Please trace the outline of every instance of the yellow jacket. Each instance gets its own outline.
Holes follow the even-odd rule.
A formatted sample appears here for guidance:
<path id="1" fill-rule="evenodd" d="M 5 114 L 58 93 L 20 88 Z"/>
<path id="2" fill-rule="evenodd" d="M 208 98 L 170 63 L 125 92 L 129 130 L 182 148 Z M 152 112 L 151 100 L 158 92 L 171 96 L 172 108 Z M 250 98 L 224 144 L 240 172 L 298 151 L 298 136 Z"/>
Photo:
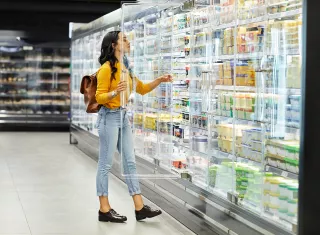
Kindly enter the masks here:
<path id="1" fill-rule="evenodd" d="M 117 86 L 121 79 L 122 72 L 126 73 L 125 79 L 127 80 L 129 86 L 127 91 L 122 91 L 126 93 L 126 99 L 125 104 L 127 101 L 129 96 L 132 91 L 132 80 L 129 73 L 124 65 L 120 63 L 116 63 L 115 67 L 117 68 L 117 72 L 115 74 L 115 79 L 111 79 L 111 75 L 112 71 L 109 62 L 105 62 L 107 63 L 103 64 L 98 72 L 97 79 L 97 84 L 96 99 L 99 104 L 103 105 L 108 108 L 112 109 L 120 107 L 120 94 L 119 94 L 111 100 L 107 100 L 107 93 L 116 90 Z M 136 84 L 136 92 L 143 95 L 151 91 L 151 89 L 148 84 L 145 84 L 138 79 L 134 77 Z"/>

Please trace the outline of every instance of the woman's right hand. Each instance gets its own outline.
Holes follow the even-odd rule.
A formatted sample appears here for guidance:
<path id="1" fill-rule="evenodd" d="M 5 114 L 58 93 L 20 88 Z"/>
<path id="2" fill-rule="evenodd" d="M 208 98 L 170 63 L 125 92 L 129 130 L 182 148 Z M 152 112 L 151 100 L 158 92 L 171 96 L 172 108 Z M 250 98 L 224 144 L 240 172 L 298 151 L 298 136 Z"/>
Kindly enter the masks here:
<path id="1" fill-rule="evenodd" d="M 127 82 L 125 81 L 120 81 L 117 86 L 117 89 L 116 90 L 118 93 L 126 90 L 127 88 Z"/>

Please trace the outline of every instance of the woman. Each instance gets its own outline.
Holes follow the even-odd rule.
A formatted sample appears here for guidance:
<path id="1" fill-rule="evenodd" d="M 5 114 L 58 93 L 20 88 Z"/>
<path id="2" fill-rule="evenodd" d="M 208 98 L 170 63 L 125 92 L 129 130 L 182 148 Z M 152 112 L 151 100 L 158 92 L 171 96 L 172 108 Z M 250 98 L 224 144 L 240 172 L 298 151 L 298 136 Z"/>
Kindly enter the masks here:
<path id="1" fill-rule="evenodd" d="M 99 60 L 101 67 L 97 75 L 97 82 L 96 101 L 103 106 L 99 112 L 97 124 L 99 135 L 99 142 L 100 146 L 97 177 L 97 194 L 100 200 L 99 221 L 109 222 L 125 222 L 127 218 L 116 213 L 109 204 L 108 195 L 108 175 L 112 166 L 112 162 L 116 149 L 122 154 L 123 171 L 130 194 L 134 200 L 136 218 L 138 221 L 147 218 L 151 218 L 161 214 L 161 210 L 153 210 L 148 206 L 144 205 L 137 176 L 132 133 L 126 111 L 124 107 L 132 88 L 133 79 L 135 80 L 136 88 L 136 92 L 143 95 L 153 90 L 162 82 L 171 82 L 173 78 L 169 75 L 162 76 L 147 84 L 143 84 L 141 81 L 134 77 L 124 64 L 125 53 L 130 52 L 130 44 L 125 35 L 119 31 L 114 31 L 108 33 L 103 40 Z"/>

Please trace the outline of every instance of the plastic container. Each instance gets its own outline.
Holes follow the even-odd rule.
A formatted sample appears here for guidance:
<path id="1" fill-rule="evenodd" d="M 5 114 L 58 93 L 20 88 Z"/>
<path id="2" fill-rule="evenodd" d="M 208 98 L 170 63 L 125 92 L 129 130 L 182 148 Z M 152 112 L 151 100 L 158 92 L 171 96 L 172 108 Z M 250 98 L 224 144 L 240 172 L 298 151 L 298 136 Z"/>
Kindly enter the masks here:
<path id="1" fill-rule="evenodd" d="M 284 210 L 288 210 L 288 204 L 287 202 L 288 198 L 284 196 L 280 196 L 278 197 L 279 203 L 279 208 Z"/>
<path id="2" fill-rule="evenodd" d="M 255 151 L 261 152 L 262 150 L 262 143 L 257 141 L 252 141 L 252 149 Z"/>
<path id="3" fill-rule="evenodd" d="M 298 198 L 298 185 L 288 185 L 287 188 L 287 194 L 288 200 L 297 200 Z"/>
<path id="4" fill-rule="evenodd" d="M 282 160 L 277 160 L 277 164 L 279 168 L 284 170 L 288 170 L 286 161 Z"/>
<path id="5" fill-rule="evenodd" d="M 276 160 L 272 158 L 268 157 L 267 160 L 269 165 L 276 167 L 278 167 L 278 165 L 277 160 Z"/>
<path id="6" fill-rule="evenodd" d="M 278 208 L 280 207 L 279 196 L 279 194 L 277 193 L 271 192 L 269 193 L 270 199 L 270 204 L 276 206 Z"/>
<path id="7" fill-rule="evenodd" d="M 280 183 L 279 186 L 280 196 L 288 198 L 289 194 L 288 196 L 288 185 L 284 183 Z"/>
<path id="8" fill-rule="evenodd" d="M 293 223 L 297 223 L 297 215 L 294 213 L 292 213 L 288 212 L 286 218 L 287 220 L 292 222 Z"/>
<path id="9" fill-rule="evenodd" d="M 253 150 L 251 154 L 252 158 L 251 159 L 258 162 L 262 162 L 263 154 L 260 152 L 254 151 Z"/>
<path id="10" fill-rule="evenodd" d="M 280 219 L 282 219 L 286 220 L 287 218 L 287 216 L 288 210 L 284 209 L 278 209 L 278 215 Z"/>
<path id="11" fill-rule="evenodd" d="M 252 132 L 252 140 L 259 141 L 261 142 L 262 140 L 262 133 L 260 129 L 253 129 Z"/>
<path id="12" fill-rule="evenodd" d="M 267 152 L 273 155 L 276 155 L 277 153 L 276 147 L 272 145 L 267 145 L 266 150 L 267 148 Z"/>
<path id="13" fill-rule="evenodd" d="M 298 205 L 298 200 L 289 200 L 287 201 L 288 203 L 288 213 L 291 213 L 297 215 Z"/>
<path id="14" fill-rule="evenodd" d="M 279 207 L 277 205 L 273 205 L 270 201 L 269 208 L 270 212 L 275 216 L 278 216 L 278 211 Z"/>
<path id="15" fill-rule="evenodd" d="M 279 179 L 277 178 L 273 178 L 275 179 L 270 180 L 270 192 L 277 194 L 281 195 L 280 194 L 280 190 L 279 185 L 281 183 Z"/>
<path id="16" fill-rule="evenodd" d="M 295 173 L 299 173 L 299 164 L 297 160 L 293 160 L 288 158 L 285 158 L 286 165 L 286 169 L 291 172 Z"/>

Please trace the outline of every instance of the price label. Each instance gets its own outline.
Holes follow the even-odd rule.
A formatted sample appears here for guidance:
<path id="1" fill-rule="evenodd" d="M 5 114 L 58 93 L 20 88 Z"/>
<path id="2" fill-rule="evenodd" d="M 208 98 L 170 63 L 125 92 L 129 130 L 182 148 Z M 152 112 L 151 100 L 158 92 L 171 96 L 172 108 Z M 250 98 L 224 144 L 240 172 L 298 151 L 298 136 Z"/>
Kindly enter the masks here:
<path id="1" fill-rule="evenodd" d="M 282 178 L 283 177 L 288 177 L 288 172 L 284 171 L 281 173 Z"/>

